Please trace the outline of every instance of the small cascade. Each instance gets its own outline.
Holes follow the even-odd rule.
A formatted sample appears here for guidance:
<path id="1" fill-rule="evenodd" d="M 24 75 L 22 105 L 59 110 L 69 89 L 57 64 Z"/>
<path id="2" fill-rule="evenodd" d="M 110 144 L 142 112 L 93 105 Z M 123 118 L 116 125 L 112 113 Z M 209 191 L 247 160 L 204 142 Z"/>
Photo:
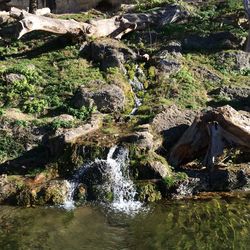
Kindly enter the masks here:
<path id="1" fill-rule="evenodd" d="M 110 149 L 106 160 L 101 160 L 97 159 L 91 163 L 84 166 L 78 170 L 70 181 L 67 180 L 68 190 L 63 207 L 68 210 L 74 209 L 74 196 L 76 189 L 81 182 L 84 178 L 88 171 L 92 172 L 94 168 L 99 168 L 98 171 L 101 172 L 102 178 L 106 181 L 102 185 L 104 190 L 105 187 L 112 192 L 113 198 L 110 207 L 118 212 L 130 213 L 138 210 L 142 206 L 142 202 L 136 201 L 135 202 L 136 190 L 132 181 L 130 180 L 128 171 L 129 153 L 128 149 L 121 147 L 115 146 Z"/>
<path id="2" fill-rule="evenodd" d="M 67 210 L 71 210 L 75 208 L 74 201 L 74 196 L 75 190 L 78 184 L 77 182 L 73 181 L 74 180 L 68 181 L 66 179 L 67 189 L 67 194 L 65 198 L 64 205 L 63 203 L 63 208 Z"/>
<path id="3" fill-rule="evenodd" d="M 134 115 L 137 111 L 140 106 L 142 105 L 142 101 L 140 100 L 136 94 L 137 91 L 141 91 L 144 90 L 144 84 L 141 82 L 140 81 L 137 76 L 134 76 L 134 78 L 129 80 L 130 85 L 131 85 L 134 96 L 134 100 L 135 104 L 134 107 L 131 112 L 130 115 Z M 144 75 L 144 72 L 140 69 L 138 65 L 136 65 L 136 75 L 141 76 L 139 75 Z"/>
<path id="4" fill-rule="evenodd" d="M 135 201 L 136 191 L 133 182 L 129 179 L 129 175 L 127 167 L 129 158 L 128 157 L 129 151 L 124 148 L 119 148 L 116 146 L 111 148 L 107 157 L 107 163 L 108 167 L 106 171 L 109 171 L 110 177 L 110 183 L 113 193 L 113 198 L 112 207 L 118 211 L 121 211 L 127 213 L 138 210 L 142 205 L 140 201 Z"/>

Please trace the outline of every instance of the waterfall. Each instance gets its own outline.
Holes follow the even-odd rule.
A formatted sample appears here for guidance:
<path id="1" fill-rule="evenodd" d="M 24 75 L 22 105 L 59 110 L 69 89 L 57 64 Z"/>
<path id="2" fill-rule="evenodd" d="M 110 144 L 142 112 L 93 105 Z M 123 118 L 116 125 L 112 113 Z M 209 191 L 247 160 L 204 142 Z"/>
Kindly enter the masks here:
<path id="1" fill-rule="evenodd" d="M 102 183 L 102 186 L 111 190 L 113 197 L 110 207 L 118 212 L 130 213 L 138 210 L 142 205 L 142 203 L 138 201 L 135 201 L 136 191 L 135 187 L 132 181 L 129 177 L 128 167 L 129 159 L 129 153 L 128 149 L 121 147 L 115 146 L 110 149 L 106 160 L 101 160 L 97 159 L 89 164 L 85 165 L 81 168 L 75 173 L 70 181 L 67 180 L 68 190 L 63 207 L 66 209 L 74 209 L 74 194 L 78 185 L 79 185 L 84 178 L 88 171 L 93 172 L 94 169 L 98 168 L 99 174 L 100 172 L 105 183 Z"/>
<path id="2" fill-rule="evenodd" d="M 120 148 L 116 156 L 117 145 L 111 148 L 107 157 L 107 167 L 108 165 L 107 171 L 110 171 L 110 183 L 113 193 L 113 201 L 111 205 L 115 210 L 120 211 L 127 213 L 138 210 L 142 204 L 135 200 L 136 191 L 133 183 L 130 179 L 127 167 L 128 165 L 128 157 L 129 151 L 124 148 Z"/>
<path id="3" fill-rule="evenodd" d="M 63 204 L 63 208 L 67 210 L 71 210 L 75 208 L 74 201 L 74 196 L 75 190 L 78 184 L 77 182 L 70 180 L 72 181 L 67 181 L 66 179 L 67 190 L 67 194 L 66 196 Z"/>

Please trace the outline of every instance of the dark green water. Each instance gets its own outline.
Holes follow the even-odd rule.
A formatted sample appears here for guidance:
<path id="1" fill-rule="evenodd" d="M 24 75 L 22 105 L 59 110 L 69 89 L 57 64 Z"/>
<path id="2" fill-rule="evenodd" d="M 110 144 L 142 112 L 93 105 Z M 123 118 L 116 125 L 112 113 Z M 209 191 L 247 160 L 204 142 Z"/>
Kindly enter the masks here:
<path id="1" fill-rule="evenodd" d="M 236 198 L 212 199 L 204 201 L 184 201 L 166 202 L 149 207 L 146 211 L 142 211 L 133 216 L 116 213 L 98 206 L 81 207 L 71 211 L 67 211 L 57 208 L 26 208 L 0 207 L 0 249 L 69 249 L 69 250 L 80 249 L 180 249 L 250 249 L 250 194 L 246 194 Z"/>

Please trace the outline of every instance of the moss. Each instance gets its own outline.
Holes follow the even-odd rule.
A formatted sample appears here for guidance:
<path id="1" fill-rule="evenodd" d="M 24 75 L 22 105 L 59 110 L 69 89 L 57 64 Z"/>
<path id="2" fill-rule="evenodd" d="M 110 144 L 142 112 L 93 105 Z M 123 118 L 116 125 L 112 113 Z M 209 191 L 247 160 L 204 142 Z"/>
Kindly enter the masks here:
<path id="1" fill-rule="evenodd" d="M 171 175 L 164 178 L 164 182 L 166 186 L 168 189 L 172 187 L 173 187 L 180 182 L 182 182 L 186 180 L 187 180 L 188 177 L 186 173 L 182 172 L 177 172 L 179 173 L 174 173 Z"/>
<path id="2" fill-rule="evenodd" d="M 98 80 L 103 80 L 102 74 L 99 69 L 94 67 L 84 59 L 80 58 L 79 59 L 77 46 L 69 46 L 63 49 L 51 52 L 44 53 L 28 60 L 23 58 L 18 60 L 9 57 L 2 62 L 0 73 L 0 89 L 2 93 L 0 96 L 0 100 L 5 106 L 21 108 L 24 112 L 40 114 L 49 109 L 54 109 L 65 105 L 65 101 L 74 93 L 78 86 L 86 84 L 93 79 Z M 19 82 L 10 85 L 5 83 L 5 75 L 10 73 L 16 73 L 24 75 L 26 78 Z"/>
<path id="3" fill-rule="evenodd" d="M 161 192 L 158 189 L 157 185 L 153 183 L 149 183 L 147 182 L 145 183 L 138 183 L 136 184 L 138 197 L 136 198 L 139 200 L 143 202 L 155 202 L 161 200 L 162 198 Z"/>
<path id="4" fill-rule="evenodd" d="M 134 95 L 131 86 L 128 81 L 122 73 L 118 68 L 110 68 L 106 74 L 106 81 L 110 84 L 114 84 L 118 86 L 123 90 L 126 97 L 126 103 L 124 111 L 125 115 L 126 113 L 130 113 L 134 106 Z"/>
<path id="5" fill-rule="evenodd" d="M 21 155 L 25 150 L 23 143 L 21 141 L 17 141 L 13 136 L 13 135 L 6 133 L 8 132 L 1 131 L 0 134 L 0 163 L 2 163 L 6 161 L 17 157 Z"/>

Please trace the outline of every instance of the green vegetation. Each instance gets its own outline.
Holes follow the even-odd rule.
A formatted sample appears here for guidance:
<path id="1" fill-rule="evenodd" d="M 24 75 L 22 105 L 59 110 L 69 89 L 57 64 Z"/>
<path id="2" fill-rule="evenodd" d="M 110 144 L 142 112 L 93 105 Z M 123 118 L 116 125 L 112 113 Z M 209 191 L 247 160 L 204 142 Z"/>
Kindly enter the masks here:
<path id="1" fill-rule="evenodd" d="M 161 200 L 162 198 L 161 192 L 160 192 L 155 184 L 151 183 L 142 183 L 137 185 L 138 198 L 140 201 L 147 202 L 155 202 Z"/>
<path id="2" fill-rule="evenodd" d="M 90 63 L 78 56 L 77 46 L 70 46 L 63 49 L 52 52 L 46 53 L 31 59 L 20 58 L 18 61 L 15 59 L 10 57 L 3 62 L 0 68 L 0 91 L 1 89 L 0 102 L 2 103 L 2 107 L 19 107 L 23 112 L 38 114 L 36 115 L 46 114 L 48 111 L 63 108 L 65 111 L 65 104 L 76 90 L 79 85 L 87 85 L 91 80 L 96 79 L 103 80 L 103 76 L 99 69 L 92 67 Z M 66 110 L 80 119 L 84 119 L 88 117 L 89 110 L 74 111 L 70 106 L 66 106 Z M 12 73 L 22 76 L 17 81 L 11 82 L 6 82 L 6 76 Z"/>
<path id="3" fill-rule="evenodd" d="M 0 163 L 2 163 L 7 160 L 15 158 L 21 155 L 25 150 L 25 149 L 22 143 L 21 142 L 17 142 L 13 136 L 6 134 L 8 133 L 1 132 L 0 135 Z"/>
<path id="4" fill-rule="evenodd" d="M 168 189 L 172 187 L 173 187 L 179 183 L 184 181 L 187 180 L 188 176 L 183 172 L 177 172 L 179 173 L 174 173 L 171 175 L 164 178 L 165 185 L 166 185 Z"/>

